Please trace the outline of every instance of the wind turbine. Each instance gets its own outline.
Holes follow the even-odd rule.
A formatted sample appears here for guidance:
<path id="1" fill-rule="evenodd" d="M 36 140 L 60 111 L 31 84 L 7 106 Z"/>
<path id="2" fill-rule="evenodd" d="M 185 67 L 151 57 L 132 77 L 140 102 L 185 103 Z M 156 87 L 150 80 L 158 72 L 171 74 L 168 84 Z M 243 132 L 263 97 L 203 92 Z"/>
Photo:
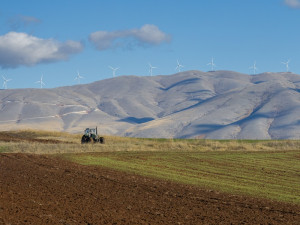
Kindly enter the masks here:
<path id="1" fill-rule="evenodd" d="M 256 66 L 256 62 L 255 60 L 253 66 L 249 67 L 249 69 L 253 69 L 254 74 L 256 74 L 256 72 L 258 69 Z"/>
<path id="2" fill-rule="evenodd" d="M 79 71 L 77 71 L 77 75 L 74 80 L 77 80 L 78 82 L 79 85 L 80 83 L 80 79 L 84 78 L 84 77 L 80 75 Z"/>
<path id="3" fill-rule="evenodd" d="M 149 68 L 150 66 L 149 72 L 152 77 L 152 70 L 156 68 L 158 68 L 153 66 L 152 66 L 150 62 L 149 64 Z"/>
<path id="4" fill-rule="evenodd" d="M 212 56 L 211 62 L 206 65 L 211 65 L 211 71 L 214 71 L 214 67 L 216 67 L 216 64 L 214 64 L 214 59 Z"/>
<path id="5" fill-rule="evenodd" d="M 110 66 L 109 67 L 111 70 L 112 68 L 113 76 L 114 78 L 115 76 L 115 72 L 120 68 L 114 68 Z"/>
<path id="6" fill-rule="evenodd" d="M 8 79 L 3 76 L 2 75 L 3 81 L 3 88 L 6 89 L 7 89 L 7 82 L 11 81 L 13 79 Z"/>
<path id="7" fill-rule="evenodd" d="M 40 88 L 44 88 L 42 87 L 46 85 L 45 84 L 43 81 L 43 75 L 42 73 L 41 79 L 38 81 L 34 83 L 40 83 Z"/>
<path id="8" fill-rule="evenodd" d="M 283 62 L 281 63 L 286 65 L 286 71 L 289 72 L 289 68 L 290 58 L 287 62 Z"/>
<path id="9" fill-rule="evenodd" d="M 180 64 L 178 60 L 177 61 L 177 65 L 175 69 L 176 71 L 177 69 L 179 73 L 181 70 L 180 68 L 183 67 L 184 67 L 184 66 Z"/>

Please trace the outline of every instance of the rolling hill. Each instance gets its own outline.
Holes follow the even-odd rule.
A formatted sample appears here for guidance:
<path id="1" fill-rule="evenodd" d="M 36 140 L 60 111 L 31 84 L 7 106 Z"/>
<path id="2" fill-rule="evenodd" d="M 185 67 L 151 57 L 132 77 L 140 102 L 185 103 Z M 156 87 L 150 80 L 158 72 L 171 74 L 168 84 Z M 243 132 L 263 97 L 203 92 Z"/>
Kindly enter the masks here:
<path id="1" fill-rule="evenodd" d="M 172 75 L 147 77 L 137 76 L 122 76 L 115 78 L 103 80 L 88 84 L 48 89 L 22 89 L 0 90 L 0 130 L 27 129 L 38 129 L 74 132 L 82 132 L 87 127 L 97 126 L 102 134 L 109 134 L 122 136 L 158 138 L 198 138 L 221 139 L 300 139 L 300 76 L 292 73 L 264 73 L 256 75 L 248 75 L 230 71 L 213 71 L 209 72 L 193 71 L 187 71 Z"/>

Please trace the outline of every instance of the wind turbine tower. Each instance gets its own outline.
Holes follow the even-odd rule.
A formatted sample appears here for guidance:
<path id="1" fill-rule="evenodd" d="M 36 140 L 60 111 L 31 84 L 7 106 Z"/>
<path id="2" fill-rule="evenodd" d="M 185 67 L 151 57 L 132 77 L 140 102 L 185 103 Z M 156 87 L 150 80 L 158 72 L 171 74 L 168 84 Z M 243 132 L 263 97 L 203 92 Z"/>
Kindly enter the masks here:
<path id="1" fill-rule="evenodd" d="M 39 81 L 38 81 L 34 83 L 40 83 L 40 88 L 44 88 L 42 87 L 46 85 L 45 84 L 43 81 L 43 73 Z"/>
<path id="2" fill-rule="evenodd" d="M 77 80 L 78 82 L 79 85 L 80 83 L 80 79 L 84 78 L 84 77 L 80 75 L 79 71 L 77 71 L 77 75 L 74 80 Z"/>
<path id="3" fill-rule="evenodd" d="M 149 64 L 149 68 L 150 66 L 149 71 L 149 72 L 152 77 L 152 73 L 153 69 L 156 69 L 157 67 L 152 66 L 150 62 Z"/>
<path id="4" fill-rule="evenodd" d="M 110 66 L 109 67 L 111 70 L 112 68 L 113 76 L 114 78 L 115 76 L 116 71 L 120 68 L 114 68 Z"/>
<path id="5" fill-rule="evenodd" d="M 211 71 L 214 71 L 214 69 L 216 66 L 216 64 L 214 64 L 214 59 L 212 56 L 211 62 L 206 65 L 210 65 L 211 67 Z"/>
<path id="6" fill-rule="evenodd" d="M 256 62 L 255 60 L 253 66 L 249 67 L 249 69 L 253 69 L 253 74 L 256 74 L 256 72 L 258 69 L 256 66 Z"/>
<path id="7" fill-rule="evenodd" d="M 7 89 L 7 82 L 11 81 L 13 79 L 8 79 L 3 76 L 2 75 L 3 81 L 3 88 L 6 89 Z"/>
<path id="8" fill-rule="evenodd" d="M 286 72 L 289 72 L 289 68 L 290 58 L 287 62 L 283 62 L 281 63 L 286 65 Z"/>
<path id="9" fill-rule="evenodd" d="M 179 72 L 181 72 L 181 68 L 185 67 L 179 63 L 179 60 L 177 60 L 177 65 L 175 69 L 176 70 Z"/>

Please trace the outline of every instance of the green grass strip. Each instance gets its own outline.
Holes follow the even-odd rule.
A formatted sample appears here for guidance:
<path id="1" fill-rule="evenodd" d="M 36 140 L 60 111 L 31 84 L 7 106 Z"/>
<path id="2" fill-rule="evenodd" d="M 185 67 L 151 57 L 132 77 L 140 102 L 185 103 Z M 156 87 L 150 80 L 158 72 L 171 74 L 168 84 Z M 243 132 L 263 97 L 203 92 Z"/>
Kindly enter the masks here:
<path id="1" fill-rule="evenodd" d="M 232 152 L 173 152 L 163 151 L 161 152 L 113 152 L 86 154 L 72 154 L 65 156 L 75 162 L 86 165 L 97 165 L 142 175 L 165 179 L 181 183 L 190 184 L 205 188 L 209 188 L 220 191 L 236 194 L 241 194 L 292 203 L 300 204 L 300 151 L 272 152 L 244 152 L 240 151 Z"/>

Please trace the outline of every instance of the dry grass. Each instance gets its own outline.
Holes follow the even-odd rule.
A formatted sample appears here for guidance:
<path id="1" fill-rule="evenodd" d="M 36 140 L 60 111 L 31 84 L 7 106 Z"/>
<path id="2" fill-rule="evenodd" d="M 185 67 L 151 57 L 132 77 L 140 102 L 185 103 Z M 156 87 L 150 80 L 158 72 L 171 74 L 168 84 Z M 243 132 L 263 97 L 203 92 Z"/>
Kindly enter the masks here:
<path id="1" fill-rule="evenodd" d="M 80 144 L 82 134 L 73 134 L 62 132 L 55 132 L 27 130 L 22 131 L 18 131 L 10 132 L 10 134 L 19 137 L 24 137 L 25 141 L 15 142 L 1 142 L 1 131 L 0 134 L 0 152 L 20 152 L 25 153 L 46 154 L 69 153 L 92 152 L 108 152 L 131 151 L 185 151 L 238 151 L 281 151 L 300 150 L 300 140 L 266 140 L 262 141 L 248 140 L 210 140 L 188 139 L 157 139 L 135 138 L 130 138 L 111 136 L 105 136 L 106 144 Z M 59 141 L 56 143 L 40 143 L 36 141 L 27 141 L 27 139 L 44 140 L 53 140 Z"/>

